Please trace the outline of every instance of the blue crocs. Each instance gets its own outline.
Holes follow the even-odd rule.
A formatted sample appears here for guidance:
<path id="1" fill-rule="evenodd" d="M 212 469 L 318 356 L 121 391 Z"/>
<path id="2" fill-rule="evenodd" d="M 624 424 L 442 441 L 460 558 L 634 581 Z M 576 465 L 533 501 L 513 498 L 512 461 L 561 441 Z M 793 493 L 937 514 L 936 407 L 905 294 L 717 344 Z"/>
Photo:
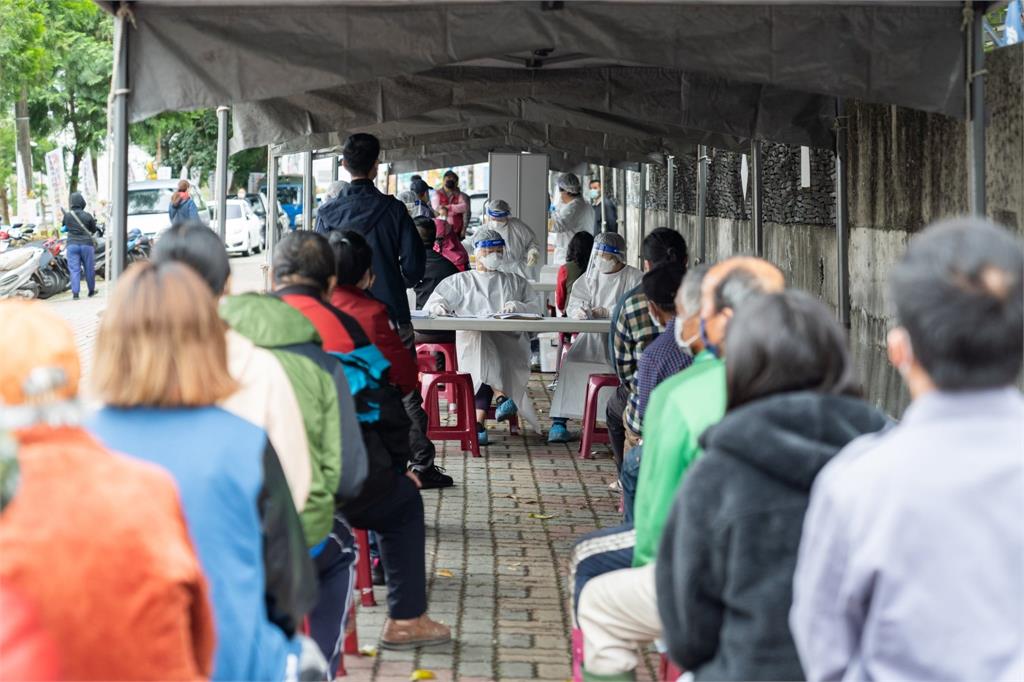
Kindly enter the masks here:
<path id="1" fill-rule="evenodd" d="M 486 428 L 479 424 L 477 426 L 478 445 L 485 446 L 489 444 L 488 432 L 487 432 Z"/>
<path id="2" fill-rule="evenodd" d="M 510 399 L 505 399 L 496 406 L 495 411 L 495 417 L 498 422 L 502 422 L 507 420 L 518 413 L 518 409 L 514 401 Z"/>
<path id="3" fill-rule="evenodd" d="M 548 439 L 548 443 L 568 443 L 571 439 L 571 435 L 565 425 L 565 424 L 558 422 L 554 422 L 549 430 Z"/>

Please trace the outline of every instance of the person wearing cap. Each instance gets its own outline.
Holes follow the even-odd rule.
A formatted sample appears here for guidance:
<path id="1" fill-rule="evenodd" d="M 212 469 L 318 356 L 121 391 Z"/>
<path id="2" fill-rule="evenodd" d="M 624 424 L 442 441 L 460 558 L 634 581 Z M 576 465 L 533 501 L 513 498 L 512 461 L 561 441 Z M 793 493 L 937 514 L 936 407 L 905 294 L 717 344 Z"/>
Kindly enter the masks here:
<path id="1" fill-rule="evenodd" d="M 532 268 L 538 263 L 539 251 L 533 229 L 520 219 L 511 216 L 511 210 L 507 202 L 500 198 L 487 203 L 485 211 L 485 226 L 499 233 L 506 243 L 503 264 L 504 270 L 531 280 Z"/>
<path id="2" fill-rule="evenodd" d="M 81 370 L 71 327 L 42 303 L 12 300 L 0 302 L 0 347 L 5 348 L 0 370 L 0 429 L 13 435 L 19 477 L 10 503 L 0 513 L 0 585 L 29 604 L 48 636 L 59 644 L 59 676 L 33 679 L 206 679 L 212 674 L 215 637 L 208 587 L 188 533 L 174 480 L 160 468 L 112 453 L 82 428 L 83 408 L 77 401 Z M 0 641 L 0 678 L 18 679 L 17 654 L 7 649 Z M 1 607 L 5 626 L 16 616 L 5 598 Z M 50 667 L 37 660 L 33 673 Z"/>
<path id="3" fill-rule="evenodd" d="M 398 193 L 397 198 L 405 204 L 410 216 L 414 219 L 420 217 L 435 218 L 434 212 L 430 204 L 429 197 L 425 197 L 426 190 L 422 193 L 417 193 L 415 190 L 411 189 Z M 421 184 L 426 185 L 421 180 Z M 415 187 L 417 183 L 413 183 Z"/>
<path id="4" fill-rule="evenodd" d="M 532 427 L 539 431 L 537 419 L 527 393 L 527 385 L 530 374 L 530 348 L 527 334 L 518 332 L 456 331 L 456 350 L 459 369 L 472 375 L 476 398 L 477 431 L 480 443 L 485 446 L 489 440 L 484 424 L 493 396 L 498 395 L 496 418 L 503 421 L 520 412 Z M 448 277 L 438 284 L 423 309 L 433 315 L 485 316 L 502 313 L 540 313 L 539 304 L 526 279 L 503 270 L 503 260 L 506 243 L 498 232 L 484 228 L 475 235 L 476 269 Z"/>
<path id="5" fill-rule="evenodd" d="M 638 285 L 642 276 L 641 272 L 625 263 L 625 239 L 617 233 L 605 232 L 596 237 L 586 273 L 574 283 L 566 311 L 568 317 L 579 319 L 609 319 L 611 311 L 626 292 Z M 552 443 L 561 443 L 573 440 L 566 426 L 568 419 L 582 417 L 587 384 L 590 375 L 612 372 L 607 355 L 606 334 L 586 333 L 579 335 L 566 355 L 561 367 L 558 385 L 551 403 L 552 426 L 547 440 Z M 598 405 L 598 414 L 604 414 L 607 398 L 603 396 Z"/>
<path id="6" fill-rule="evenodd" d="M 591 230 L 593 222 L 593 209 L 581 196 L 581 183 L 579 177 L 572 173 L 562 173 L 558 179 L 559 199 L 550 221 L 550 231 L 555 234 L 555 248 L 552 263 L 557 266 L 566 262 L 567 251 L 569 243 L 574 235 L 578 232 Z"/>
<path id="7" fill-rule="evenodd" d="M 443 186 L 433 194 L 432 206 L 438 218 L 450 225 L 450 232 L 454 233 L 458 240 L 465 238 L 465 230 L 471 218 L 471 205 L 469 196 L 459 189 L 459 176 L 452 170 L 447 170 L 443 176 Z"/>
<path id="8" fill-rule="evenodd" d="M 410 191 L 417 197 L 419 209 L 413 216 L 414 218 L 420 215 L 428 217 L 432 219 L 437 217 L 432 207 L 431 196 L 431 188 L 423 179 L 415 175 L 410 183 Z"/>

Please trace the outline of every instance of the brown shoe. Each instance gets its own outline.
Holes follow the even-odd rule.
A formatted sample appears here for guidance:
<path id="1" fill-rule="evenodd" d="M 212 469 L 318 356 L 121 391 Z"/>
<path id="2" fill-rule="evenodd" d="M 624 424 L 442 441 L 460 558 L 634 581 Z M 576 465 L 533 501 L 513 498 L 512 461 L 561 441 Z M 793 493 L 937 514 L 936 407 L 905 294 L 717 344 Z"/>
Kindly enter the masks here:
<path id="1" fill-rule="evenodd" d="M 451 641 L 451 635 L 450 628 L 429 618 L 425 613 L 418 618 L 405 620 L 387 619 L 383 630 L 381 646 L 385 649 L 396 650 L 409 650 L 421 647 L 445 644 Z"/>

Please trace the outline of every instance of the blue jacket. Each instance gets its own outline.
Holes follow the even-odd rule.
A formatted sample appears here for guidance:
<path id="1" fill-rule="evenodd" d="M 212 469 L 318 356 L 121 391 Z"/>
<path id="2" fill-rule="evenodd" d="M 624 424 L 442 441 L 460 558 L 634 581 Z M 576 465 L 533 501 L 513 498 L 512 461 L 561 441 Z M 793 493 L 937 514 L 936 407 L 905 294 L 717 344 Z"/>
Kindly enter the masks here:
<path id="1" fill-rule="evenodd" d="M 199 219 L 198 210 L 193 198 L 189 198 L 176 206 L 172 202 L 168 208 L 168 215 L 172 225 L 197 220 Z"/>
<path id="2" fill-rule="evenodd" d="M 264 474 L 268 461 L 264 456 L 268 440 L 263 430 L 217 407 L 170 409 L 167 408 L 103 408 L 88 427 L 110 449 L 162 466 L 173 476 L 178 486 L 185 517 L 205 575 L 209 582 L 217 639 L 212 680 L 284 680 L 289 656 L 297 656 L 301 645 L 268 620 L 264 547 L 261 508 L 266 506 Z M 308 562 L 297 516 L 293 523 L 299 534 L 299 551 Z M 269 535 L 286 535 L 279 529 L 268 529 L 268 543 L 273 540 Z"/>
<path id="3" fill-rule="evenodd" d="M 317 231 L 326 234 L 333 230 L 352 230 L 364 235 L 373 251 L 372 269 L 377 278 L 370 290 L 375 297 L 386 305 L 390 316 L 397 324 L 410 323 L 410 316 L 406 289 L 414 287 L 423 277 L 425 260 L 424 250 L 419 235 L 404 203 L 389 195 L 385 195 L 378 191 L 371 180 L 355 180 L 335 199 L 321 206 L 318 212 Z"/>

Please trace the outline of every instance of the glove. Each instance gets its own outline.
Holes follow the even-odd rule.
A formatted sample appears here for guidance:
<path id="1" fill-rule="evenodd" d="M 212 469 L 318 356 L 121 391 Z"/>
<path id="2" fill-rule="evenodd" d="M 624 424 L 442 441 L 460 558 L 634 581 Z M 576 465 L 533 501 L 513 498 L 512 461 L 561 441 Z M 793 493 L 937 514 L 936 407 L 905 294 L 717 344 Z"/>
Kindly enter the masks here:
<path id="1" fill-rule="evenodd" d="M 581 309 L 577 309 L 579 310 L 574 311 L 571 316 L 573 319 L 582 320 L 588 319 L 588 317 L 585 310 Z"/>
<path id="2" fill-rule="evenodd" d="M 539 252 L 535 249 L 530 249 L 527 255 L 526 262 L 527 266 L 531 267 L 537 264 L 538 260 Z"/>
<path id="3" fill-rule="evenodd" d="M 591 318 L 598 319 L 607 319 L 609 316 L 609 311 L 605 308 L 599 307 L 591 309 Z"/>
<path id="4" fill-rule="evenodd" d="M 444 301 L 440 301 L 431 305 L 428 311 L 431 315 L 438 316 L 448 316 L 452 315 L 452 312 Z"/>
<path id="5" fill-rule="evenodd" d="M 517 312 L 517 303 L 514 301 L 507 301 L 503 306 L 501 310 L 502 313 L 513 313 Z"/>

